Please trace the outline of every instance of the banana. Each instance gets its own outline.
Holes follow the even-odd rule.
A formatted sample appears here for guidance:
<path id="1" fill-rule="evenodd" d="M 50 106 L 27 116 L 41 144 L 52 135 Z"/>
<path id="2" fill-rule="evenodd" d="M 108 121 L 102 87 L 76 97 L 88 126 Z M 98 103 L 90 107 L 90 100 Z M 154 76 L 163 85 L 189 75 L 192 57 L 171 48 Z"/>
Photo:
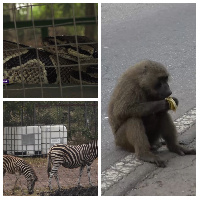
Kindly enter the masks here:
<path id="1" fill-rule="evenodd" d="M 170 109 L 174 111 L 176 111 L 177 107 L 176 102 L 174 101 L 172 97 L 165 98 L 166 101 L 168 101 Z"/>

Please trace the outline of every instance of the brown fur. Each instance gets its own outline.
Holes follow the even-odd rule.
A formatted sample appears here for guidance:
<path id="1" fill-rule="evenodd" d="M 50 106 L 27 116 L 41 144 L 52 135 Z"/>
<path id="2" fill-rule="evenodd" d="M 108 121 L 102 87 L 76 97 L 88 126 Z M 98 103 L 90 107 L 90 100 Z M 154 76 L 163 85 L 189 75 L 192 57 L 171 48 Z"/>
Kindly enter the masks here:
<path id="1" fill-rule="evenodd" d="M 160 77 L 168 77 L 168 73 L 166 69 L 162 64 L 152 61 L 146 60 L 148 61 L 143 61 L 128 69 L 121 77 L 111 97 L 108 110 L 109 121 L 115 138 L 116 145 L 120 146 L 128 151 L 135 152 L 137 157 L 142 160 L 155 163 L 161 167 L 165 167 L 165 162 L 151 152 L 150 149 L 158 140 L 161 136 L 165 140 L 169 150 L 177 153 L 181 155 L 188 154 L 196 154 L 196 149 L 189 150 L 180 146 L 177 141 L 176 129 L 170 116 L 167 111 L 169 110 L 169 106 L 164 97 L 158 96 L 162 93 L 166 97 L 172 94 L 167 83 L 164 83 L 168 89 L 159 91 L 154 88 Z M 174 99 L 178 105 L 178 100 L 174 98 Z"/>

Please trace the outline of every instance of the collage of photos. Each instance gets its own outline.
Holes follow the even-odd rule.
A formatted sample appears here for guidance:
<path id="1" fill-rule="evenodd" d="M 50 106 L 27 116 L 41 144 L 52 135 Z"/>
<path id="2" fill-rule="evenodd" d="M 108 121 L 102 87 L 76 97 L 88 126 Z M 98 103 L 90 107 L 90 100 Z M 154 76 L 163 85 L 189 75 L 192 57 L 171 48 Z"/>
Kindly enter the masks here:
<path id="1" fill-rule="evenodd" d="M 3 3 L 3 55 L 4 63 L 3 80 L 4 78 L 3 95 L 4 100 L 3 107 L 3 186 L 3 196 L 10 196 L 94 196 L 98 196 L 98 100 L 98 46 L 98 3 Z"/>
<path id="2" fill-rule="evenodd" d="M 31 196 L 95 196 L 102 199 L 111 196 L 197 196 L 196 181 L 196 57 L 197 18 L 198 5 L 196 1 L 190 3 L 186 2 L 171 3 L 167 2 L 152 2 L 140 3 L 132 1 L 123 2 L 99 0 L 92 2 L 64 2 L 58 3 L 49 1 L 42 3 L 12 3 L 2 2 L 3 20 L 3 89 L 2 93 L 3 111 L 3 133 L 1 139 L 3 148 L 2 163 L 3 167 L 2 180 L 2 197 Z"/>

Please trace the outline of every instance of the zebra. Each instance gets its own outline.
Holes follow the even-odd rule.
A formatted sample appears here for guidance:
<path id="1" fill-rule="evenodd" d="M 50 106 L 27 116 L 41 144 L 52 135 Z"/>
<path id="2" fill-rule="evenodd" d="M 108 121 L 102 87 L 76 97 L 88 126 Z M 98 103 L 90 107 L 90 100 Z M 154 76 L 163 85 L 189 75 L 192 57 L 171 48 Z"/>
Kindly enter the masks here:
<path id="1" fill-rule="evenodd" d="M 98 156 L 98 142 L 99 141 L 95 140 L 87 144 L 77 145 L 73 145 L 57 144 L 52 146 L 49 151 L 47 157 L 47 163 L 48 163 L 47 167 L 47 171 L 49 179 L 48 181 L 49 185 L 49 189 L 51 190 L 51 180 L 53 176 L 54 176 L 57 182 L 58 188 L 61 189 L 60 186 L 58 178 L 58 169 L 60 165 L 64 166 L 65 168 L 69 168 L 71 169 L 80 167 L 80 171 L 79 175 L 78 186 L 80 186 L 80 181 L 84 167 L 87 166 L 87 171 L 89 182 L 89 183 L 92 187 L 93 185 L 90 178 L 90 168 L 92 163 Z"/>
<path id="2" fill-rule="evenodd" d="M 15 174 L 16 176 L 15 184 L 14 189 L 15 187 L 20 175 L 23 174 L 25 177 L 27 181 L 27 187 L 29 194 L 31 194 L 35 191 L 34 190 L 35 183 L 38 179 L 35 173 L 35 172 L 31 166 L 26 162 L 22 159 L 14 156 L 8 155 L 3 155 L 3 175 L 4 177 L 6 172 L 11 174 Z"/>

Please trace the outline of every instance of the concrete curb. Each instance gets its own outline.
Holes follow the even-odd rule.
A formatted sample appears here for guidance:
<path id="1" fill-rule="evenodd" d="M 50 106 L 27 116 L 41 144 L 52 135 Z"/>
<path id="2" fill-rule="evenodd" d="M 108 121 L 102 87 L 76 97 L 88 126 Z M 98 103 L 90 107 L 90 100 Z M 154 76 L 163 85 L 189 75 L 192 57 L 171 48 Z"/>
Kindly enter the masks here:
<path id="1" fill-rule="evenodd" d="M 130 154 L 116 163 L 109 168 L 102 172 L 101 179 L 102 196 L 113 196 L 126 195 L 128 191 L 132 188 L 139 182 L 144 179 L 150 173 L 157 169 L 155 165 L 137 160 L 133 154 Z M 196 138 L 195 133 L 194 126 L 196 119 L 196 107 L 187 112 L 181 117 L 174 121 L 177 128 L 179 135 L 179 141 L 184 144 L 189 144 Z M 168 152 L 164 146 L 158 151 L 164 159 L 168 160 L 172 158 L 178 155 Z M 192 126 L 192 133 L 188 134 L 190 131 Z"/>

